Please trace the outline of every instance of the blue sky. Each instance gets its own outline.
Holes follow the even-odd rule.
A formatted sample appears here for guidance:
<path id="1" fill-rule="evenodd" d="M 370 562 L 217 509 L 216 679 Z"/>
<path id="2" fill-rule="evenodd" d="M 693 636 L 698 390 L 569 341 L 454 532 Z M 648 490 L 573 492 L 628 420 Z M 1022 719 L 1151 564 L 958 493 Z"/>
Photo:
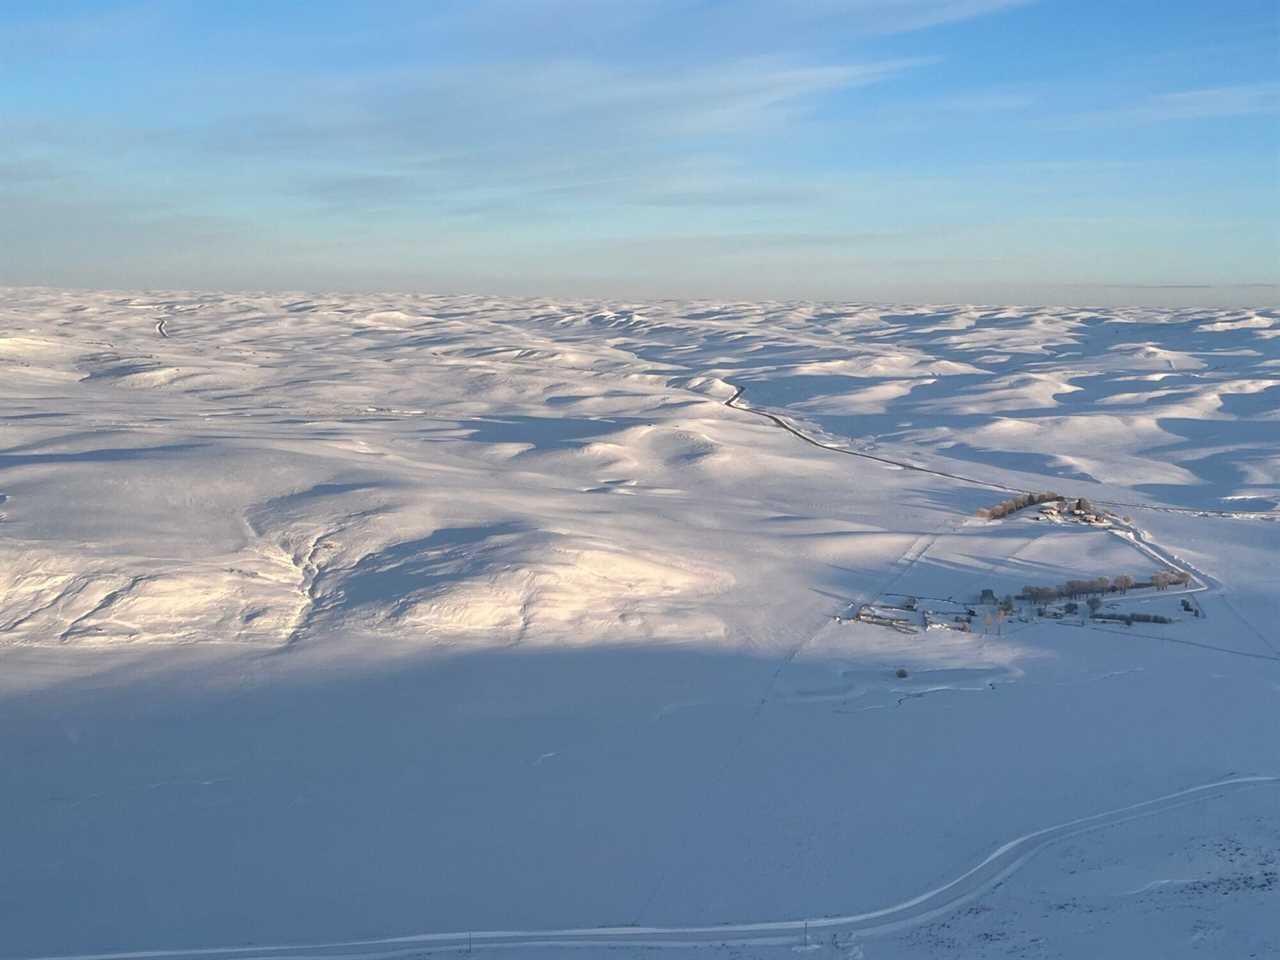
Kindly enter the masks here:
<path id="1" fill-rule="evenodd" d="M 67 286 L 243 289 L 402 290 L 592 296 L 1271 304 L 1280 299 L 1280 31 L 1275 0 L 1110 0 L 533 0 L 76 2 L 9 0 L 0 7 L 0 282 Z"/>

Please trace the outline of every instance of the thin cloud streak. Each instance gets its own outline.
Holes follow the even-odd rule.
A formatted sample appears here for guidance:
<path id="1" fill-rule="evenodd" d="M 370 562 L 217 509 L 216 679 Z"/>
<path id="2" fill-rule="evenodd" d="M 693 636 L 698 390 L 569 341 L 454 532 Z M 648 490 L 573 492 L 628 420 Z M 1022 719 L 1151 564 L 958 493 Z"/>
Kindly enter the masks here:
<path id="1" fill-rule="evenodd" d="M 1071 127 L 1112 126 L 1207 120 L 1280 114 L 1280 83 L 1258 83 L 1214 87 L 1177 91 L 1149 96 L 1139 101 L 1074 115 L 1066 124 Z"/>

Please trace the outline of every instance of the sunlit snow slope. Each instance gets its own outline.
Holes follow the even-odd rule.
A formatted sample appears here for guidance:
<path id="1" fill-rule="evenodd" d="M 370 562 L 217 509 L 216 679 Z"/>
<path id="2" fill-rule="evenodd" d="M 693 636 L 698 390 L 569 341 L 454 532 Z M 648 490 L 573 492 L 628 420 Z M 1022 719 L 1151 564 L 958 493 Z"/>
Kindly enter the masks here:
<path id="1" fill-rule="evenodd" d="M 663 638 L 744 644 L 743 607 L 770 605 L 761 593 L 833 584 L 789 562 L 795 538 L 816 546 L 802 513 L 815 511 L 844 528 L 816 553 L 836 559 L 859 531 L 856 556 L 894 560 L 905 525 L 887 522 L 886 508 L 913 510 L 931 484 L 833 458 L 795 465 L 795 443 L 719 403 L 742 385 L 748 405 L 784 411 L 854 448 L 1016 488 L 1049 487 L 1118 502 L 1275 514 L 1280 498 L 1280 322 L 1266 313 L 1159 314 L 963 308 L 897 310 L 664 304 L 634 307 L 431 298 L 297 300 L 261 297 L 80 295 L 16 291 L 3 300 L 3 546 L 7 558 L 0 620 L 9 643 L 230 642 L 275 645 L 339 636 L 389 644 L 584 642 Z M 973 500 L 982 491 L 966 484 L 954 496 Z"/>

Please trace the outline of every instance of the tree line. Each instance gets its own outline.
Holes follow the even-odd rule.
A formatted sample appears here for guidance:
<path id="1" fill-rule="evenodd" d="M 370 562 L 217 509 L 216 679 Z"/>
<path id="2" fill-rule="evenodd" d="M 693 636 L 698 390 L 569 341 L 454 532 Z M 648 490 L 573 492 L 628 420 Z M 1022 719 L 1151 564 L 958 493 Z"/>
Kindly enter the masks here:
<path id="1" fill-rule="evenodd" d="M 1077 599 L 1090 596 L 1099 596 L 1110 593 L 1127 593 L 1129 589 L 1151 587 L 1162 591 L 1172 585 L 1181 585 L 1190 582 L 1190 575 L 1182 571 L 1160 571 L 1152 574 L 1149 580 L 1141 581 L 1129 575 L 1119 575 L 1114 578 L 1100 577 L 1089 579 L 1073 579 L 1057 586 L 1029 585 L 1023 588 L 1022 597 L 1037 603 L 1049 602 L 1060 599 Z"/>
<path id="2" fill-rule="evenodd" d="M 1039 504 L 1063 499 L 1059 494 L 1052 492 L 1044 492 L 1040 493 L 1027 493 L 1006 500 L 992 507 L 978 510 L 978 516 L 987 519 L 1000 519 L 1026 507 Z"/>

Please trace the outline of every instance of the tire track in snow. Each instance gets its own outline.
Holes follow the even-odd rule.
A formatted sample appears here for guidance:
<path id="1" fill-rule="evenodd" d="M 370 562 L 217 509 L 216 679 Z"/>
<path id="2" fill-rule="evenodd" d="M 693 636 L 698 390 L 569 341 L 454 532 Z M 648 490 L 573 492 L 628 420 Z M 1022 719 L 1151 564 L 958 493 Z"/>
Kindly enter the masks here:
<path id="1" fill-rule="evenodd" d="M 1073 629 L 1083 629 L 1112 634 L 1124 637 L 1137 637 L 1193 647 L 1248 658 L 1276 662 L 1280 662 L 1280 657 L 1262 653 L 1234 649 L 1188 639 L 1135 631 L 1127 628 L 1123 630 L 1090 624 L 1070 624 L 1059 622 L 1057 625 Z"/>
<path id="2" fill-rule="evenodd" d="M 732 746 L 722 759 L 721 774 L 730 757 L 737 755 L 772 698 L 782 675 L 814 637 L 815 633 L 805 633 L 800 640 L 790 647 L 770 674 L 764 689 Z M 919 534 L 894 564 L 894 569 L 880 589 L 863 600 L 848 600 L 848 608 L 857 609 L 880 598 L 888 588 L 896 584 L 933 546 L 944 532 L 954 532 L 958 525 L 956 521 L 947 521 L 936 530 Z M 672 868 L 669 864 L 660 874 L 636 915 L 637 924 L 657 899 L 671 873 Z"/>
<path id="3" fill-rule="evenodd" d="M 1242 624 L 1258 638 L 1266 648 L 1277 655 L 1268 659 L 1280 660 L 1280 648 L 1240 612 L 1223 591 L 1217 596 Z"/>
<path id="4" fill-rule="evenodd" d="M 978 864 L 948 882 L 902 902 L 876 910 L 845 915 L 730 924 L 677 927 L 644 926 L 426 933 L 387 938 L 332 942 L 41 956 L 24 960 L 340 960 L 380 960 L 437 953 L 496 949 L 645 947 L 653 950 L 738 945 L 798 945 L 810 943 L 810 934 L 845 936 L 875 936 L 928 922 L 972 900 L 1008 877 L 1042 849 L 1061 840 L 1167 812 L 1187 805 L 1225 797 L 1246 789 L 1280 785 L 1280 776 L 1240 776 L 1219 780 L 1036 830 L 1004 842 Z"/>

